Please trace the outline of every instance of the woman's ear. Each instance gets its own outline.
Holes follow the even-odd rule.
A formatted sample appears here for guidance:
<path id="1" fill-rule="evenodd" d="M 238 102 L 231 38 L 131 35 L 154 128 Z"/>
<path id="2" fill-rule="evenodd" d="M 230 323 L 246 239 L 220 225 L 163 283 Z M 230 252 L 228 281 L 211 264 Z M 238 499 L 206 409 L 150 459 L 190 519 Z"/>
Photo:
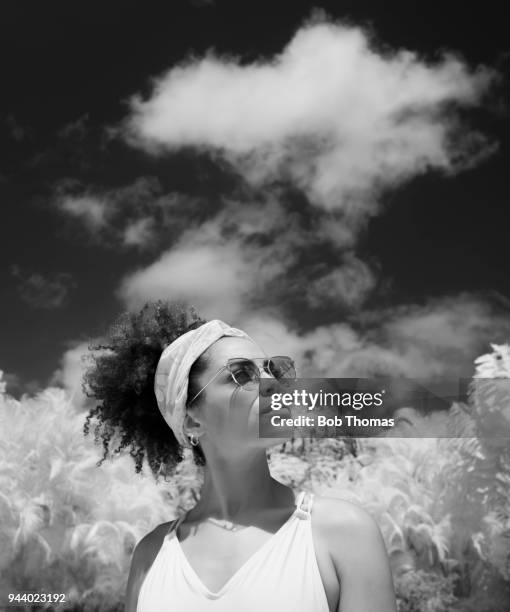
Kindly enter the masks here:
<path id="1" fill-rule="evenodd" d="M 184 420 L 183 430 L 186 436 L 190 437 L 189 436 L 193 435 L 198 438 L 205 433 L 205 428 L 201 422 L 194 416 L 190 413 L 191 409 L 187 413 Z"/>

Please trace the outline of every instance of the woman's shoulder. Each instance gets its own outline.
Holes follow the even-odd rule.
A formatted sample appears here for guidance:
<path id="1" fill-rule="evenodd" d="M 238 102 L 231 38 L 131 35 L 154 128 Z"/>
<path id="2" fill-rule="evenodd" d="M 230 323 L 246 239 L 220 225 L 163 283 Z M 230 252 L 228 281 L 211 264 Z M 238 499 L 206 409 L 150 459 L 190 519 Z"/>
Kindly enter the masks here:
<path id="1" fill-rule="evenodd" d="M 375 519 L 368 511 L 359 505 L 345 500 L 324 497 L 317 499 L 312 510 L 312 523 L 315 519 L 317 528 L 325 545 L 342 584 L 342 601 L 348 602 L 349 609 L 373 610 L 377 608 L 381 610 L 396 612 L 396 607 L 392 575 L 388 556 L 383 536 Z"/>
<path id="2" fill-rule="evenodd" d="M 351 563 L 354 558 L 364 559 L 368 555 L 380 552 L 382 556 L 385 550 L 384 543 L 378 524 L 371 514 L 361 506 L 346 500 L 330 497 L 316 497 L 314 501 L 312 515 L 316 530 L 328 545 L 332 557 L 338 566 L 343 566 L 346 560 Z"/>
<path id="3" fill-rule="evenodd" d="M 334 542 L 341 538 L 344 545 L 352 541 L 354 543 L 364 540 L 368 541 L 378 539 L 379 535 L 379 528 L 375 520 L 369 512 L 360 506 L 352 502 L 334 497 L 321 497 L 314 497 L 312 516 L 316 527 L 324 536 Z"/>
<path id="4" fill-rule="evenodd" d="M 375 522 L 370 513 L 362 507 L 350 501 L 333 497 L 321 496 L 315 496 L 313 504 L 313 513 L 317 526 L 322 529 L 363 529 Z"/>

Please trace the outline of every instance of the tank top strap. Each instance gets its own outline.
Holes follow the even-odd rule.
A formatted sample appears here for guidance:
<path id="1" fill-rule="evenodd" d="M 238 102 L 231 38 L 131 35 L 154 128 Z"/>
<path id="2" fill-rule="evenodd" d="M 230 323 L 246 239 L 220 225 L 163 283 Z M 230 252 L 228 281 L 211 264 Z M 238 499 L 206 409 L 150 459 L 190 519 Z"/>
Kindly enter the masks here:
<path id="1" fill-rule="evenodd" d="M 172 521 L 169 527 L 165 537 L 169 537 L 171 533 L 176 531 L 181 522 L 185 519 L 185 514 L 182 515 Z"/>
<path id="2" fill-rule="evenodd" d="M 296 502 L 296 516 L 303 519 L 307 519 L 311 518 L 311 511 L 314 497 L 313 493 L 310 493 L 305 491 L 301 491 L 298 496 Z"/>

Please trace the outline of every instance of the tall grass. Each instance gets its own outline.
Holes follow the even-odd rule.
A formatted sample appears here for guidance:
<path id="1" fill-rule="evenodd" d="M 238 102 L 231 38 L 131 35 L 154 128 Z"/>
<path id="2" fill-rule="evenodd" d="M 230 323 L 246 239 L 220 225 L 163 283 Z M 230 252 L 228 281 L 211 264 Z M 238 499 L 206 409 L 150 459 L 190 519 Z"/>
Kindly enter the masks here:
<path id="1" fill-rule="evenodd" d="M 468 404 L 453 404 L 441 425 L 464 437 L 450 438 L 424 437 L 428 423 L 422 423 L 421 438 L 394 438 L 299 441 L 280 452 L 271 452 L 270 463 L 273 474 L 297 490 L 302 488 L 360 503 L 372 513 L 383 532 L 393 570 L 400 612 L 507 612 L 510 608 L 510 401 L 508 390 L 510 374 L 510 347 L 493 345 L 493 352 L 478 359 Z M 156 484 L 151 475 L 136 475 L 131 458 L 122 455 L 98 468 L 99 448 L 82 435 L 84 415 L 76 412 L 64 390 L 49 388 L 33 398 L 25 397 L 18 401 L 6 394 L 0 379 L 0 601 L 5 602 L 7 593 L 26 590 L 67 593 L 68 610 L 121 610 L 131 553 L 137 541 L 157 524 L 170 520 L 193 503 L 199 492 L 200 474 L 189 459 L 179 466 L 178 476 L 170 482 Z"/>

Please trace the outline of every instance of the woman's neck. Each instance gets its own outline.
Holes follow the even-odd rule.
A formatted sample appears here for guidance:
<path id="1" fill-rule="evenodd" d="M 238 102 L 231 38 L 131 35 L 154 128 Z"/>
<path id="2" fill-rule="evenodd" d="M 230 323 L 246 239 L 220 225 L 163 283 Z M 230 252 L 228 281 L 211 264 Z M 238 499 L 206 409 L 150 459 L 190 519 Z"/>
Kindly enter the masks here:
<path id="1" fill-rule="evenodd" d="M 271 477 L 267 461 L 265 450 L 258 450 L 250 454 L 245 453 L 234 460 L 218 456 L 208 456 L 204 476 L 204 483 L 202 487 L 200 500 L 188 515 L 191 520 L 198 520 L 210 516 L 233 521 L 244 518 L 252 514 L 265 509 L 271 509 L 291 504 L 292 491 Z"/>

